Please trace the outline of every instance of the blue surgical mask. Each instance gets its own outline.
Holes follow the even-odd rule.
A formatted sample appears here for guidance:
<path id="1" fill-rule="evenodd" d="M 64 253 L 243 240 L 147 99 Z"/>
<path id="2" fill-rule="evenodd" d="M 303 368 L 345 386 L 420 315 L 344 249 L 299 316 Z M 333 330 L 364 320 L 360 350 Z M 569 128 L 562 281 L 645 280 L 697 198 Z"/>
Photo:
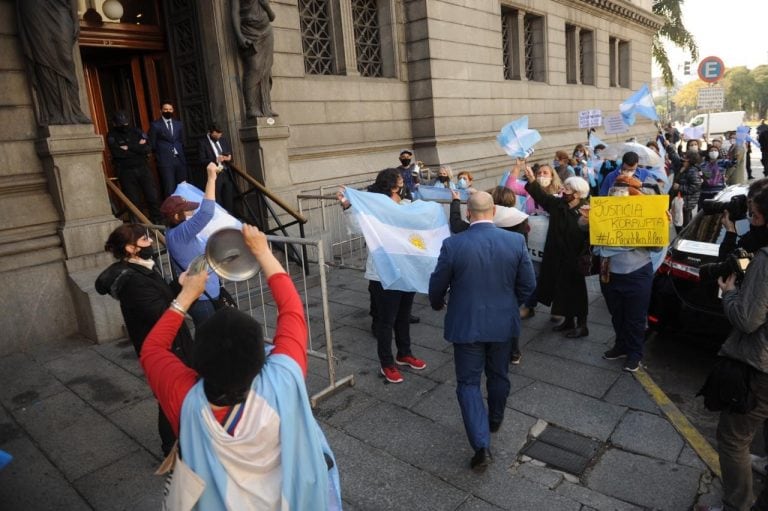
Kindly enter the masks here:
<path id="1" fill-rule="evenodd" d="M 560 167 L 560 163 L 559 160 L 553 160 L 553 164 L 552 162 L 553 168 L 557 168 L 556 169 Z"/>
<path id="2" fill-rule="evenodd" d="M 466 189 L 467 187 L 467 180 L 463 177 L 458 180 L 458 188 L 462 189 Z"/>

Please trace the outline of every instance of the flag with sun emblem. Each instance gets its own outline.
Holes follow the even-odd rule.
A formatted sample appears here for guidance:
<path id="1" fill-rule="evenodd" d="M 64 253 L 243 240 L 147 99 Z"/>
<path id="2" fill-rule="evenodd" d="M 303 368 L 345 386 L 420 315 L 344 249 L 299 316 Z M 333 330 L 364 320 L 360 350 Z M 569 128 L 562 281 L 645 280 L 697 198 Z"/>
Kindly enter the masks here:
<path id="1" fill-rule="evenodd" d="M 436 264 L 443 240 L 450 235 L 447 219 L 442 205 L 436 202 L 418 201 L 408 204 L 398 204 L 385 195 L 346 188 L 345 194 L 352 206 L 351 212 L 356 220 L 365 239 L 373 265 L 384 289 L 427 293 L 430 276 Z"/>

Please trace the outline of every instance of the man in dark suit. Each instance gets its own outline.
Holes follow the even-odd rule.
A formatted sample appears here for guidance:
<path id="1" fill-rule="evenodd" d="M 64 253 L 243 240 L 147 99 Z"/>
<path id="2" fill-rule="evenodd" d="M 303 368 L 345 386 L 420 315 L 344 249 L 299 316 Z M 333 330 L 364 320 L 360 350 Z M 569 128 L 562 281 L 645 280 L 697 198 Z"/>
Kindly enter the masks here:
<path id="1" fill-rule="evenodd" d="M 155 153 L 157 166 L 162 183 L 164 196 L 172 196 L 177 184 L 187 180 L 187 168 L 183 145 L 183 125 L 180 121 L 173 119 L 174 107 L 170 102 L 164 102 L 161 107 L 161 118 L 152 122 L 148 134 L 151 147 Z"/>
<path id="2" fill-rule="evenodd" d="M 535 277 L 522 234 L 497 228 L 493 223 L 495 208 L 491 195 L 485 192 L 475 192 L 466 203 L 471 224 L 468 230 L 444 240 L 436 267 L 430 278 L 429 297 L 432 308 L 440 311 L 446 304 L 446 293 L 450 288 L 450 298 L 445 319 L 445 339 L 454 344 L 454 352 L 458 399 L 467 436 L 475 453 L 469 466 L 476 472 L 484 471 L 491 459 L 490 446 L 490 433 L 500 429 L 510 388 L 508 372 L 511 351 L 520 333 L 519 307 L 535 290 Z M 486 413 L 480 386 L 483 370 L 487 379 L 488 409 Z"/>
<path id="3" fill-rule="evenodd" d="M 234 201 L 237 194 L 237 190 L 234 179 L 233 172 L 229 166 L 232 159 L 232 152 L 230 143 L 223 134 L 223 130 L 214 122 L 209 127 L 208 133 L 201 139 L 198 147 L 199 161 L 202 169 L 206 168 L 209 163 L 213 163 L 219 165 L 221 170 L 216 182 L 216 202 L 227 210 L 229 213 L 234 215 Z"/>

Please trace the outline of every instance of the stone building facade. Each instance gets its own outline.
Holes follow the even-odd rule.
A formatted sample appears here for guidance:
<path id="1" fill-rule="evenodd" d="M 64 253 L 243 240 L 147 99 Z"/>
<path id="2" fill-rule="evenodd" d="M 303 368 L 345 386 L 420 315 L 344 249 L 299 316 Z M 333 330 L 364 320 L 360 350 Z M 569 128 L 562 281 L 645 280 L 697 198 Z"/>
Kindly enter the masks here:
<path id="1" fill-rule="evenodd" d="M 241 73 L 227 0 L 122 1 L 126 13 L 118 24 L 106 19 L 98 2 L 80 0 L 80 17 L 96 6 L 81 22 L 80 40 L 74 49 L 83 108 L 94 119 L 91 125 L 38 127 L 34 101 L 19 44 L 14 0 L 0 1 L 0 169 L 0 300 L 5 312 L 0 320 L 0 354 L 78 333 L 96 341 L 123 335 L 115 301 L 92 294 L 93 277 L 110 261 L 102 251 L 105 236 L 116 226 L 103 176 L 110 171 L 102 140 L 120 83 L 128 82 L 134 121 L 145 129 L 158 114 L 161 98 L 172 97 L 187 130 L 189 156 L 211 119 L 224 126 L 233 143 L 235 160 L 291 205 L 300 190 L 365 179 L 381 168 L 396 165 L 399 150 L 409 148 L 429 167 L 445 164 L 472 171 L 481 186 L 493 184 L 510 161 L 494 141 L 501 126 L 523 114 L 543 136 L 532 159 L 550 161 L 556 149 L 569 149 L 586 138 L 577 121 L 578 111 L 599 108 L 605 115 L 618 112 L 618 104 L 651 78 L 651 40 L 662 20 L 652 14 L 649 0 L 273 0 L 275 40 L 272 104 L 279 117 L 246 126 L 240 85 Z M 654 125 L 642 120 L 626 135 L 651 136 Z M 146 5 L 154 5 L 155 26 L 135 18 Z"/>

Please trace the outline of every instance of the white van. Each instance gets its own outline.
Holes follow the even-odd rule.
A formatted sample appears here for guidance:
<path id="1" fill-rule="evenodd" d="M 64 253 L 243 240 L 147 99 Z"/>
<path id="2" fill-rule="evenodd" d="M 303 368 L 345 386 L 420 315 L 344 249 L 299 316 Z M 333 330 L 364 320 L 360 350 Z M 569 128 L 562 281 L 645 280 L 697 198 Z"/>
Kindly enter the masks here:
<path id="1" fill-rule="evenodd" d="M 710 135 L 721 135 L 728 131 L 734 131 L 736 128 L 744 123 L 745 111 L 729 111 L 727 112 L 715 112 L 708 114 L 698 114 L 692 118 L 687 126 L 693 128 L 702 127 L 704 137 L 708 131 Z M 707 117 L 709 114 L 709 130 L 707 124 Z"/>

